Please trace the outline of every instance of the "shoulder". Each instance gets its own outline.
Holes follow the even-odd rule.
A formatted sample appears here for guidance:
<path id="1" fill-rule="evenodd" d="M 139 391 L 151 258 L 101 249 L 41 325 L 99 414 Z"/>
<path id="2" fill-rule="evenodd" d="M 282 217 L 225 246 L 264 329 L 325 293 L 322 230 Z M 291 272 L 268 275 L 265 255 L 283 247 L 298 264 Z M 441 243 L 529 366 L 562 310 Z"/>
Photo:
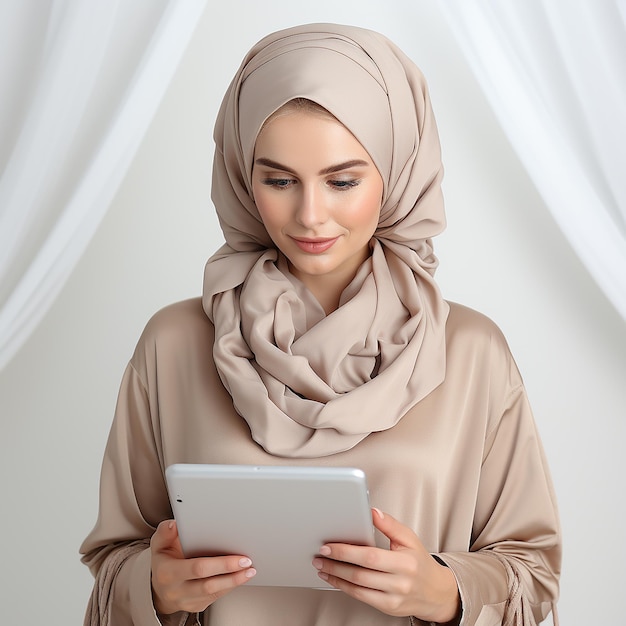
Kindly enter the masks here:
<path id="1" fill-rule="evenodd" d="M 207 332 L 212 330 L 212 325 L 205 313 L 203 309 L 202 302 L 200 297 L 196 297 L 171 304 L 166 306 L 155 313 L 150 319 L 145 327 L 144 334 L 154 337 L 159 337 L 173 333 L 178 334 L 191 331 L 200 332 Z"/>
<path id="2" fill-rule="evenodd" d="M 511 406 L 518 402 L 527 407 L 523 379 L 505 338 L 499 327 L 488 317 L 483 314 L 464 306 L 451 303 L 446 329 L 446 388 L 453 397 L 461 398 L 465 406 L 471 408 L 472 420 L 480 420 L 478 416 L 482 414 L 484 422 L 484 436 L 495 432 L 503 417 Z M 526 409 L 518 414 L 526 414 Z"/>
<path id="3" fill-rule="evenodd" d="M 505 338 L 501 330 L 495 322 L 486 315 L 468 307 L 454 302 L 449 302 L 450 309 L 446 325 L 446 337 L 448 341 L 465 342 L 477 345 L 484 344 L 495 345 L 500 348 L 508 351 L 508 346 Z"/>
<path id="4" fill-rule="evenodd" d="M 506 339 L 498 325 L 486 315 L 465 306 L 455 303 L 450 303 L 450 310 L 446 326 L 446 355 L 448 372 L 456 371 L 466 377 L 471 369 L 485 380 L 489 380 L 494 387 L 513 388 L 522 384 L 522 379 Z"/>
<path id="5" fill-rule="evenodd" d="M 171 364 L 182 361 L 191 361 L 207 354 L 211 354 L 214 337 L 214 330 L 212 324 L 204 312 L 200 298 L 193 298 L 166 306 L 153 315 L 147 323 L 138 342 L 132 358 L 133 365 L 143 370 L 149 365 L 153 365 L 157 362 Z"/>

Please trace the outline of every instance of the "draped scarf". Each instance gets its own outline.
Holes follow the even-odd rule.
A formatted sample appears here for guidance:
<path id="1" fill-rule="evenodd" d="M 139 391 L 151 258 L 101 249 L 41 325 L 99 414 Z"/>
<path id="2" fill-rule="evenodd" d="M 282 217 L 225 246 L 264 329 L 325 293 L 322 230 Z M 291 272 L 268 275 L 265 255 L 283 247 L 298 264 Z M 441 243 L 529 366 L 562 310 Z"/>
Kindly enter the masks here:
<path id="1" fill-rule="evenodd" d="M 216 121 L 212 197 L 226 242 L 206 263 L 202 306 L 215 327 L 214 360 L 221 380 L 232 397 L 235 409 L 247 422 L 254 440 L 272 455 L 297 458 L 327 456 L 352 448 L 371 433 L 392 428 L 403 415 L 443 381 L 445 374 L 445 324 L 449 310 L 433 278 L 437 263 L 431 239 L 446 227 L 440 180 L 443 174 L 437 130 L 424 77 L 412 61 L 383 35 L 360 28 L 330 24 L 310 24 L 276 32 L 259 41 L 247 54 L 227 90 Z M 379 222 L 370 245 L 372 251 L 342 295 L 338 309 L 328 315 L 304 285 L 289 272 L 288 262 L 269 238 L 252 196 L 252 171 L 255 141 L 266 118 L 293 98 L 306 98 L 329 110 L 368 151 L 383 179 L 384 189 Z"/>

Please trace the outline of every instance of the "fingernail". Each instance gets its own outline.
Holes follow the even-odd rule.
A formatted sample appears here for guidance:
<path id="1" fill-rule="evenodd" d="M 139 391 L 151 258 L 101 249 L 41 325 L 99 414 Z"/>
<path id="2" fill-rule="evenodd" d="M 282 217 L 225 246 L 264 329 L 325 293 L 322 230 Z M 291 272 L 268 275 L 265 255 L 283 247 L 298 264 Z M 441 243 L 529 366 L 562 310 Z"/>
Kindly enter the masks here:
<path id="1" fill-rule="evenodd" d="M 319 554 L 323 556 L 329 556 L 331 553 L 331 549 L 327 546 L 325 545 L 321 547 L 319 551 Z"/>
<path id="2" fill-rule="evenodd" d="M 254 568 L 250 568 L 246 570 L 245 575 L 247 578 L 251 578 L 255 576 L 257 572 L 256 571 Z"/>
<path id="3" fill-rule="evenodd" d="M 170 530 L 172 529 L 174 525 L 174 521 L 170 521 L 168 524 L 168 529 Z"/>
<path id="4" fill-rule="evenodd" d="M 314 558 L 312 562 L 314 567 L 319 570 L 320 569 L 321 569 L 323 565 L 323 561 L 322 560 L 318 558 Z"/>
<path id="5" fill-rule="evenodd" d="M 381 519 L 384 519 L 384 515 L 381 510 L 375 507 L 372 508 L 377 512 L 377 513 Z"/>
<path id="6" fill-rule="evenodd" d="M 326 581 L 328 580 L 328 574 L 324 572 L 318 572 L 318 576 L 322 579 Z"/>
<path id="7" fill-rule="evenodd" d="M 250 567 L 250 566 L 252 563 L 252 562 L 249 558 L 245 557 L 246 558 L 241 558 L 239 561 L 239 566 L 243 568 Z"/>

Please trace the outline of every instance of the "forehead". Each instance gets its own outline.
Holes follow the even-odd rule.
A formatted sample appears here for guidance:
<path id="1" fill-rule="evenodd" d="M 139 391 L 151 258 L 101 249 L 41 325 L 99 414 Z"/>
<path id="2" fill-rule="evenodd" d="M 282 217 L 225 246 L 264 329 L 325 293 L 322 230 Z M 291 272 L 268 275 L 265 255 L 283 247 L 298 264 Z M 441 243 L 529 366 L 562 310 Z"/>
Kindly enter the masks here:
<path id="1" fill-rule="evenodd" d="M 371 162 L 371 156 L 347 128 L 331 116 L 301 111 L 290 111 L 278 115 L 265 125 L 258 136 L 254 153 L 254 158 L 264 157 L 273 159 L 284 165 L 294 165 L 294 161 L 309 164 L 317 163 L 326 166 L 350 160 L 359 159 Z"/>

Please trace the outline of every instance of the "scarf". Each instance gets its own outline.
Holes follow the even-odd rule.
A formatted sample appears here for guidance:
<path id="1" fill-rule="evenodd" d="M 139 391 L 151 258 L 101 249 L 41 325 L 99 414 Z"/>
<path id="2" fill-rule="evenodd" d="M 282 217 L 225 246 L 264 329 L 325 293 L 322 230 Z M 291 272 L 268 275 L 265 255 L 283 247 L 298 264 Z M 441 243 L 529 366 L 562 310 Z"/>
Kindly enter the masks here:
<path id="1" fill-rule="evenodd" d="M 331 455 L 352 448 L 371 433 L 392 428 L 403 415 L 443 381 L 445 374 L 445 325 L 448 309 L 433 278 L 437 264 L 431 238 L 446 227 L 440 182 L 443 174 L 437 130 L 424 77 L 410 59 L 381 34 L 359 28 L 329 24 L 314 24 L 287 29 L 265 37 L 249 51 L 227 90 L 216 121 L 212 195 L 226 243 L 206 262 L 202 306 L 215 327 L 214 359 L 221 380 L 232 397 L 235 409 L 247 422 L 254 440 L 270 453 L 281 457 L 308 458 Z M 371 254 L 341 296 L 339 308 L 328 316 L 305 286 L 289 272 L 288 263 L 267 234 L 252 197 L 252 171 L 255 140 L 266 118 L 293 98 L 306 98 L 323 106 L 345 126 L 367 150 L 383 179 L 384 189 L 379 223 L 370 246 Z"/>

